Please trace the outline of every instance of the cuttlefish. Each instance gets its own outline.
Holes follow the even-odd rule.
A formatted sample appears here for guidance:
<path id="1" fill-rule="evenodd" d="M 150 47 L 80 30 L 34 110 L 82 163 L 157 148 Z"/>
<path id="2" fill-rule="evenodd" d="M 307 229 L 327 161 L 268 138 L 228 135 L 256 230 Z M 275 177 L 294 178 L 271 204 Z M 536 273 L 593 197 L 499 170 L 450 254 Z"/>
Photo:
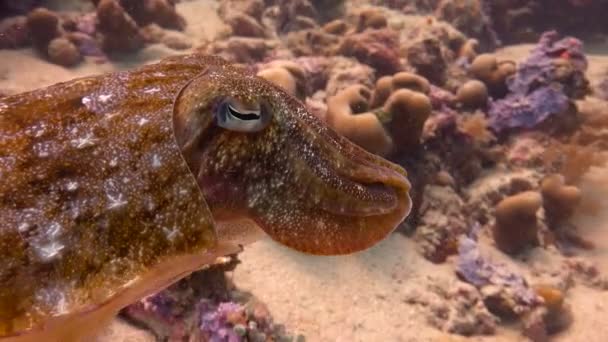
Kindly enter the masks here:
<path id="1" fill-rule="evenodd" d="M 0 99 L 0 339 L 20 341 L 68 341 L 82 339 L 124 307 L 167 286 L 222 256 L 239 251 L 241 245 L 252 240 L 253 230 L 260 229 L 281 244 L 302 252 L 319 255 L 347 254 L 366 249 L 384 238 L 404 219 L 410 210 L 409 185 L 403 168 L 367 152 L 335 133 L 307 111 L 303 104 L 278 87 L 216 57 L 193 55 L 174 57 L 138 69 L 79 79 Z"/>

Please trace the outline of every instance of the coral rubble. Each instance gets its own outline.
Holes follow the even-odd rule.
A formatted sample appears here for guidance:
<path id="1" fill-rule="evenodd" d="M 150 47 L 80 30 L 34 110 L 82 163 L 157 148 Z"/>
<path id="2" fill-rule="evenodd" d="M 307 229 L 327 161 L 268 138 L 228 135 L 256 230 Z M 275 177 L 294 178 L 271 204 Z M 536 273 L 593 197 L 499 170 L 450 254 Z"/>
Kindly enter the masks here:
<path id="1" fill-rule="evenodd" d="M 484 296 L 484 300 L 488 306 L 490 310 L 500 316 L 520 315 L 531 310 L 534 307 L 543 303 L 541 298 L 528 284 L 524 278 L 510 270 L 504 265 L 493 262 L 484 257 L 479 249 L 477 239 L 478 229 L 473 229 L 468 236 L 462 236 L 459 242 L 459 255 L 457 267 L 457 273 L 463 280 L 479 288 Z"/>
<path id="2" fill-rule="evenodd" d="M 241 341 L 245 340 L 258 341 L 293 339 L 285 330 L 283 326 L 274 323 L 265 305 L 254 298 L 249 294 L 238 291 L 225 275 L 226 271 L 232 270 L 238 262 L 235 257 L 229 257 L 223 262 L 193 274 L 157 294 L 147 297 L 123 310 L 122 316 L 129 321 L 148 328 L 161 340 Z"/>
<path id="3" fill-rule="evenodd" d="M 428 322 L 439 329 L 454 334 L 458 334 L 467 336 L 474 335 L 490 335 L 495 333 L 499 319 L 488 311 L 478 290 L 473 286 L 464 282 L 457 281 L 451 284 L 445 284 L 441 282 L 432 282 L 429 286 L 427 291 L 412 291 L 408 296 L 406 300 L 410 303 L 423 307 Z"/>

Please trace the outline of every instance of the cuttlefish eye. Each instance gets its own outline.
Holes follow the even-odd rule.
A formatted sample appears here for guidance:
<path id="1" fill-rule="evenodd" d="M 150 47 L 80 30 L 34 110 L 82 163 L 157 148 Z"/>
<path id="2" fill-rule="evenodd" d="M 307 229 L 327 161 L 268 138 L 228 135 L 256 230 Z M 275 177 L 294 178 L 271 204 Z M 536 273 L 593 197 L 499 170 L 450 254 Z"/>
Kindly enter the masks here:
<path id="1" fill-rule="evenodd" d="M 233 98 L 229 98 L 220 102 L 220 103 L 216 110 L 216 122 L 218 126 L 232 131 L 243 132 L 256 132 L 260 131 L 266 127 L 270 121 L 271 117 L 270 110 L 263 104 L 258 103 L 246 104 Z"/>

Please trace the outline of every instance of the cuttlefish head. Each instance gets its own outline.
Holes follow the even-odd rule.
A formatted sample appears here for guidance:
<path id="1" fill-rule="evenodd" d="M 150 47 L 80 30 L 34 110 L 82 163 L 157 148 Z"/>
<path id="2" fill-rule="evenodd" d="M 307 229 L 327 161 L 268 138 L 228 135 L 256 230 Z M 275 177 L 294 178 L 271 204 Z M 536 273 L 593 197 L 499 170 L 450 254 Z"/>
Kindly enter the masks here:
<path id="1" fill-rule="evenodd" d="M 408 193 L 410 185 L 402 168 L 378 156 L 370 154 L 337 134 L 308 112 L 303 104 L 269 82 L 228 65 L 212 66 L 184 87 L 176 99 L 174 109 L 174 128 L 176 139 L 189 166 L 194 174 L 217 223 L 244 218 L 254 222 L 273 239 L 287 246 L 303 252 L 322 255 L 347 254 L 368 248 L 387 236 L 409 213 L 411 202 Z"/>

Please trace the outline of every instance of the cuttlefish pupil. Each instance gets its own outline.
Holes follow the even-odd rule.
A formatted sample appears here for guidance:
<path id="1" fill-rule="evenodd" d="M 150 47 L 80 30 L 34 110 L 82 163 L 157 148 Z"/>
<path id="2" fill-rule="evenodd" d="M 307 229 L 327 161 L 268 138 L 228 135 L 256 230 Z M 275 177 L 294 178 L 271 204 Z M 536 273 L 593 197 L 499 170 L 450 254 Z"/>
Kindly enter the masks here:
<path id="1" fill-rule="evenodd" d="M 270 122 L 272 115 L 268 110 L 265 110 L 264 106 L 257 102 L 247 103 L 230 97 L 219 101 L 219 105 L 216 106 L 214 114 L 216 118 L 215 122 L 219 127 L 238 132 L 257 132 L 265 128 L 268 123 Z"/>

